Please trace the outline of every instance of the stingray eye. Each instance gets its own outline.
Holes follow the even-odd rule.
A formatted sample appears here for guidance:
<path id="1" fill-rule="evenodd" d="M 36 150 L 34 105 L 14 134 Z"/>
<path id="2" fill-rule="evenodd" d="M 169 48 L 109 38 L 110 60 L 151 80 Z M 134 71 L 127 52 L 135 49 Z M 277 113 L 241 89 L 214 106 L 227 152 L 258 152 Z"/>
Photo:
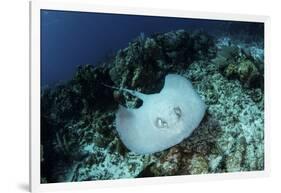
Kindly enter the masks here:
<path id="1" fill-rule="evenodd" d="M 173 109 L 178 119 L 181 118 L 182 114 L 182 112 L 180 108 L 178 107 L 174 107 L 174 109 Z"/>
<path id="2" fill-rule="evenodd" d="M 156 127 L 161 128 L 167 128 L 168 127 L 168 123 L 162 119 L 158 117 L 159 118 L 157 118 L 155 123 Z"/>

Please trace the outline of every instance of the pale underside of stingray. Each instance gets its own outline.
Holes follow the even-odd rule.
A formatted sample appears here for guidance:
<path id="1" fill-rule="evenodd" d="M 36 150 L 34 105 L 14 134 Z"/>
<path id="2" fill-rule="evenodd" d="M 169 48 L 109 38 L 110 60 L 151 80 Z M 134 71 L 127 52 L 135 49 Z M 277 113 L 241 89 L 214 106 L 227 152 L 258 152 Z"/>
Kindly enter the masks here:
<path id="1" fill-rule="evenodd" d="M 168 74 L 165 78 L 165 83 L 160 93 L 154 94 L 146 94 L 126 89 L 122 89 L 141 99 L 143 102 L 142 106 L 136 109 L 126 108 L 120 105 L 116 115 L 116 127 L 119 135 L 122 141 L 129 150 L 139 154 L 145 154 L 159 152 L 180 143 L 184 139 L 190 136 L 193 131 L 200 123 L 205 113 L 206 107 L 200 97 L 193 88 L 191 82 L 182 76 L 174 74 Z"/>

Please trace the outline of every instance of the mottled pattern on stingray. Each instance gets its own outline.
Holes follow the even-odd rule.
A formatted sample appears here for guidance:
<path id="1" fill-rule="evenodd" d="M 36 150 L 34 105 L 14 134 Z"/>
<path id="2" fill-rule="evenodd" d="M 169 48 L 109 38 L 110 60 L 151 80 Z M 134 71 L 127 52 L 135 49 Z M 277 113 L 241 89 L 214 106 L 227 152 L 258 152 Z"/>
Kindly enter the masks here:
<path id="1" fill-rule="evenodd" d="M 122 141 L 129 150 L 139 154 L 145 154 L 158 152 L 166 149 L 180 143 L 183 139 L 187 138 L 200 123 L 205 113 L 206 108 L 205 104 L 192 86 L 191 82 L 184 77 L 174 74 L 168 74 L 165 78 L 165 83 L 160 93 L 154 94 L 144 94 L 139 92 L 123 89 L 144 101 L 143 102 L 142 106 L 136 109 L 127 108 L 120 106 L 116 114 L 116 127 L 119 135 Z"/>

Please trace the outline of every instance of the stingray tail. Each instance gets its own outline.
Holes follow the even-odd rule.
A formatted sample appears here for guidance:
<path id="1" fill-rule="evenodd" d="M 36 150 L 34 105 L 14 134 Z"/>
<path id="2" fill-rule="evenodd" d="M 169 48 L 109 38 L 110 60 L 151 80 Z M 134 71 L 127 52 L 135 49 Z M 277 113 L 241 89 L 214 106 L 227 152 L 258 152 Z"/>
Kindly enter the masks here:
<path id="1" fill-rule="evenodd" d="M 114 89 L 123 91 L 127 92 L 136 97 L 140 98 L 141 100 L 145 100 L 146 96 L 147 95 L 140 92 L 124 88 L 120 88 L 113 86 L 112 86 L 102 83 L 102 85 L 104 85 L 106 87 Z"/>

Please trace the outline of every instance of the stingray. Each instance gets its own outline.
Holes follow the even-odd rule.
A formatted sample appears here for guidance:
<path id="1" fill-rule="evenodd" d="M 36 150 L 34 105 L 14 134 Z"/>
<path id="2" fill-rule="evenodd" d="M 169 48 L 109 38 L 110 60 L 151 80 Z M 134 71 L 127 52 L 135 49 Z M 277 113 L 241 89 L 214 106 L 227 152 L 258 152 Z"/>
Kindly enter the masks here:
<path id="1" fill-rule="evenodd" d="M 142 106 L 138 108 L 125 108 L 124 106 L 120 105 L 116 115 L 116 128 L 121 140 L 128 149 L 138 154 L 146 154 L 158 152 L 169 148 L 179 143 L 184 139 L 190 136 L 194 129 L 198 127 L 205 113 L 206 107 L 205 103 L 201 99 L 192 86 L 191 82 L 182 76 L 174 74 L 168 74 L 165 78 L 164 86 L 160 92 L 155 94 L 145 94 L 135 91 L 127 89 L 121 89 L 142 100 L 143 102 Z"/>

